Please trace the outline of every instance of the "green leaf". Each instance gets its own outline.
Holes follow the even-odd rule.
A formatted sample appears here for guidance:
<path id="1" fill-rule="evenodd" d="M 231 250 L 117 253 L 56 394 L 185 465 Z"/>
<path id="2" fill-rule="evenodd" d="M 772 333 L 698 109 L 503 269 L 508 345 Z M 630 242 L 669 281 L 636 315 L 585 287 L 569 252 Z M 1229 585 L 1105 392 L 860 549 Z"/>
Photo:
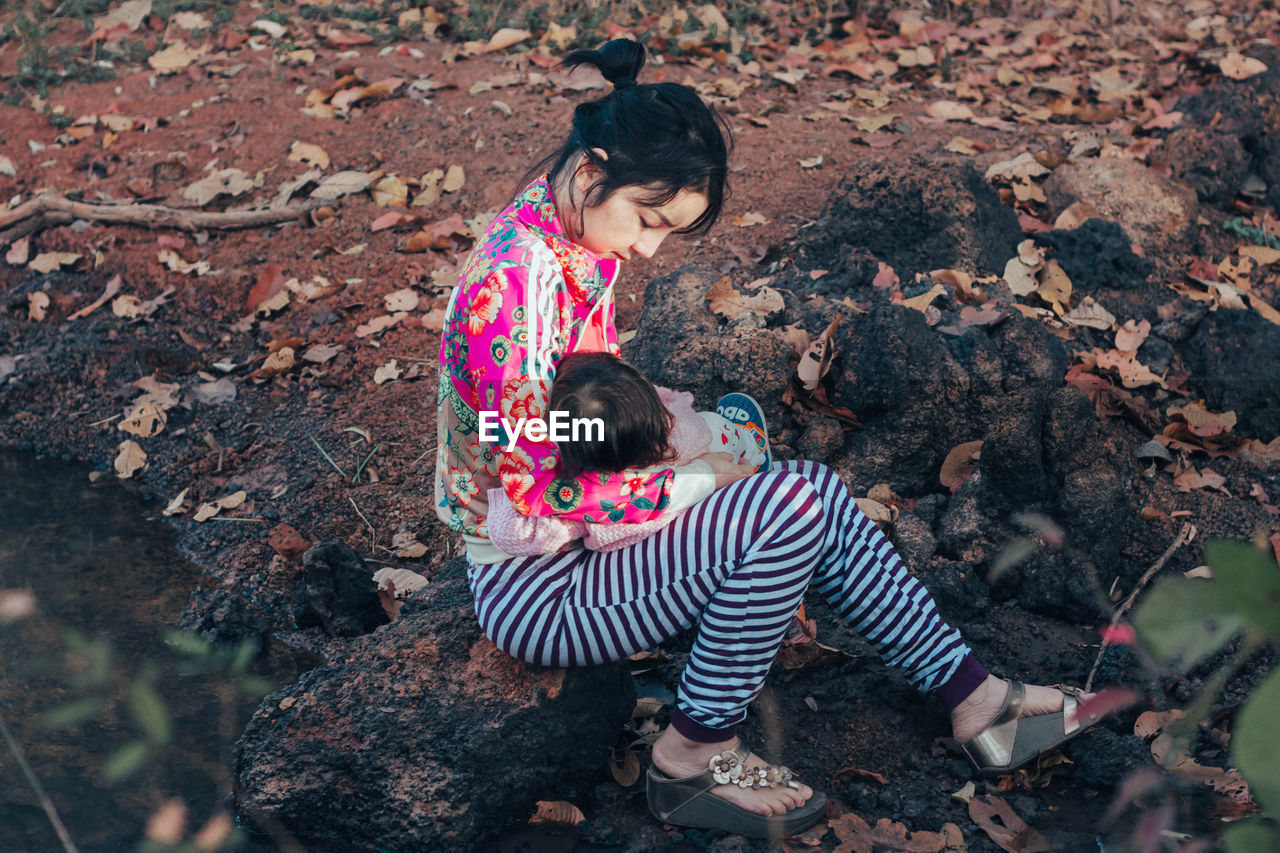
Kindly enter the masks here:
<path id="1" fill-rule="evenodd" d="M 150 746 L 144 741 L 136 740 L 128 743 L 116 750 L 103 764 L 100 773 L 105 782 L 112 783 L 117 782 L 127 777 L 139 769 L 150 756 Z"/>
<path id="2" fill-rule="evenodd" d="M 632 506 L 646 510 L 652 510 L 656 508 L 656 504 L 649 498 L 642 495 L 634 498 L 631 502 Z"/>
<path id="3" fill-rule="evenodd" d="M 249 637 L 242 640 L 237 646 L 230 667 L 232 673 L 239 674 L 244 673 L 256 658 L 260 648 L 259 641 L 256 637 Z"/>
<path id="4" fill-rule="evenodd" d="M 42 730 L 49 731 L 76 725 L 98 713 L 105 706 L 102 697 L 87 697 L 59 705 L 41 715 L 39 725 Z"/>
<path id="5" fill-rule="evenodd" d="M 239 679 L 238 686 L 242 694 L 253 697 L 261 697 L 273 692 L 277 689 L 276 683 L 270 679 L 264 677 L 249 675 Z"/>
<path id="6" fill-rule="evenodd" d="M 621 521 L 624 517 L 624 510 L 620 509 L 615 509 L 607 515 L 609 521 L 614 522 Z"/>
<path id="7" fill-rule="evenodd" d="M 1143 644 L 1157 662 L 1179 671 L 1186 671 L 1206 657 L 1222 648 L 1243 626 L 1243 621 L 1224 600 L 1221 590 L 1213 580 L 1173 577 L 1165 579 L 1149 591 L 1135 613 L 1133 623 Z"/>
<path id="8" fill-rule="evenodd" d="M 168 743 L 172 736 L 172 724 L 169 712 L 163 700 L 153 686 L 148 682 L 138 679 L 132 683 L 128 697 L 128 708 L 134 721 L 152 743 L 161 744 Z"/>
<path id="9" fill-rule="evenodd" d="M 1271 673 L 1261 685 L 1252 692 L 1241 710 L 1236 728 L 1231 739 L 1231 750 L 1234 764 L 1246 778 L 1256 801 L 1272 815 L 1280 815 L 1280 724 L 1276 721 L 1280 713 L 1280 670 Z"/>
<path id="10" fill-rule="evenodd" d="M 1272 853 L 1280 849 L 1280 829 L 1273 824 L 1257 818 L 1232 823 L 1223 833 L 1226 853 Z"/>
<path id="11" fill-rule="evenodd" d="M 1280 640 L 1280 564 L 1247 542 L 1215 540 L 1205 544 L 1205 557 L 1222 591 L 1223 597 L 1251 622 L 1259 627 L 1274 639 Z"/>
<path id="12" fill-rule="evenodd" d="M 165 639 L 166 643 L 180 653 L 187 656 L 202 658 L 210 656 L 214 651 L 215 647 L 199 635 L 189 631 L 173 630 L 167 633 Z"/>

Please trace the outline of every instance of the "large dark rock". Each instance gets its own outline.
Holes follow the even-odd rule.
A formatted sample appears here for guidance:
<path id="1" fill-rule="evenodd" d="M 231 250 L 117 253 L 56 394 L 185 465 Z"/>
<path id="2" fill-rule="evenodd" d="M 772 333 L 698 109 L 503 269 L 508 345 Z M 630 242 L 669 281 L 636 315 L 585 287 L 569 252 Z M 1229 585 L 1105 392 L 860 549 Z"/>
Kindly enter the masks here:
<path id="1" fill-rule="evenodd" d="M 589 789 L 605 767 L 608 751 L 636 703 L 633 682 L 623 663 L 563 670 L 527 665 L 501 652 L 481 633 L 465 576 L 466 561 L 456 559 L 444 567 L 430 585 L 407 600 L 399 618 L 371 634 L 355 639 L 340 658 L 305 674 L 298 682 L 266 698 L 236 745 L 237 801 L 244 815 L 264 830 L 282 829 L 301 837 L 339 837 L 346 843 L 388 851 L 479 850 L 481 840 L 532 813 L 536 799 L 560 799 Z"/>
<path id="2" fill-rule="evenodd" d="M 1253 311 L 1223 309 L 1206 314 L 1188 341 L 1184 353 L 1192 369 L 1192 382 L 1199 386 L 1212 410 L 1219 411 L 1234 410 L 1238 419 L 1237 432 L 1268 441 L 1280 435 L 1280 328 Z"/>
<path id="3" fill-rule="evenodd" d="M 871 152 L 857 157 L 824 209 L 819 224 L 808 233 L 797 264 L 805 271 L 816 268 L 839 271 L 848 268 L 855 282 L 868 281 L 878 267 L 860 260 L 866 253 L 892 266 L 905 282 L 914 273 L 952 267 L 979 274 L 1001 271 L 1023 237 L 1014 211 L 1001 203 L 996 192 L 971 165 L 952 156 Z"/>
<path id="4" fill-rule="evenodd" d="M 1052 209 L 1060 212 L 1076 201 L 1090 202 L 1103 219 L 1119 223 L 1132 243 L 1148 256 L 1176 248 L 1191 236 L 1198 208 L 1195 192 L 1186 185 L 1162 176 L 1133 159 L 1120 157 L 1072 161 L 1056 168 L 1044 182 L 1043 187 Z"/>
<path id="5" fill-rule="evenodd" d="M 1133 253 L 1128 237 L 1117 223 L 1099 219 L 1089 219 L 1076 229 L 1051 231 L 1037 236 L 1036 243 L 1051 248 L 1051 255 L 1067 274 L 1075 290 L 1092 293 L 1100 289 L 1139 289 L 1145 285 L 1153 267 L 1152 262 Z"/>
<path id="6" fill-rule="evenodd" d="M 199 635 L 211 643 L 233 645 L 247 639 L 253 639 L 261 648 L 265 648 L 269 640 L 271 629 L 270 619 L 261 607 L 251 604 L 244 596 L 225 588 L 213 589 L 197 586 L 192 593 L 187 607 L 181 615 L 179 621 L 179 627 Z"/>
<path id="7" fill-rule="evenodd" d="M 782 408 L 781 398 L 791 377 L 792 346 L 776 330 L 729 325 L 711 311 L 704 297 L 720 276 L 704 268 L 684 267 L 669 275 L 651 281 L 647 287 L 636 337 L 624 348 L 624 356 L 657 385 L 694 393 L 696 409 L 713 410 L 716 399 L 732 391 L 743 391 L 755 397 L 768 413 Z"/>
<path id="8" fill-rule="evenodd" d="M 300 627 L 320 626 L 330 636 L 352 637 L 367 633 L 387 621 L 388 617 L 378 598 L 377 586 L 360 556 L 341 540 L 328 540 L 312 547 L 303 554 L 303 573 L 298 584 L 294 609 L 295 622 Z"/>

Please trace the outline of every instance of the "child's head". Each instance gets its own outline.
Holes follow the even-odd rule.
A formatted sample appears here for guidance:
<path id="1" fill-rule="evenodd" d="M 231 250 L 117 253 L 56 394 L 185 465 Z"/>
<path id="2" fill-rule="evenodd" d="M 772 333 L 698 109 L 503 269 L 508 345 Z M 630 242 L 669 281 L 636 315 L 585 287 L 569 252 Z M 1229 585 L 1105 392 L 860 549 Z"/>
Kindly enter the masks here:
<path id="1" fill-rule="evenodd" d="M 564 57 L 563 66 L 592 65 L 616 87 L 610 94 L 575 108 L 570 136 L 555 155 L 549 173 L 553 187 L 572 177 L 575 181 L 577 220 L 565 223 L 573 238 L 598 254 L 626 258 L 634 254 L 649 255 L 667 233 L 704 234 L 717 220 L 727 193 L 727 167 L 730 133 L 725 121 L 691 89 L 679 83 L 637 84 L 636 79 L 645 61 L 645 47 L 635 41 L 620 39 L 608 42 L 598 50 L 576 50 Z M 590 215 L 621 191 L 644 224 L 634 237 L 617 238 L 618 221 L 593 229 Z M 604 246 L 592 246 L 592 236 Z"/>
<path id="2" fill-rule="evenodd" d="M 674 419 L 661 402 L 654 386 L 642 373 L 616 356 L 601 351 L 568 354 L 558 363 L 548 405 L 551 411 L 565 411 L 570 419 L 599 418 L 603 423 L 603 441 L 585 440 L 557 442 L 562 476 L 576 476 L 586 471 L 619 471 L 656 464 L 672 458 L 668 442 Z"/>

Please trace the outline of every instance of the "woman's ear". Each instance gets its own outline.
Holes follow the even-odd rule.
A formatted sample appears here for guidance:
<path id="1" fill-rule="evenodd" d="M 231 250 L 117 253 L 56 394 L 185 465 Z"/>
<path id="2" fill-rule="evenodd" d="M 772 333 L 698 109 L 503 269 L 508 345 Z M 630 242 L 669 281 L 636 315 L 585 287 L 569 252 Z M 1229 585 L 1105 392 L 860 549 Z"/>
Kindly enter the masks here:
<path id="1" fill-rule="evenodd" d="M 574 182 L 576 191 L 584 196 L 593 185 L 603 177 L 601 168 L 585 153 L 581 153 L 574 171 Z M 599 160 L 607 162 L 608 158 L 607 152 L 600 148 L 596 147 L 590 150 Z"/>

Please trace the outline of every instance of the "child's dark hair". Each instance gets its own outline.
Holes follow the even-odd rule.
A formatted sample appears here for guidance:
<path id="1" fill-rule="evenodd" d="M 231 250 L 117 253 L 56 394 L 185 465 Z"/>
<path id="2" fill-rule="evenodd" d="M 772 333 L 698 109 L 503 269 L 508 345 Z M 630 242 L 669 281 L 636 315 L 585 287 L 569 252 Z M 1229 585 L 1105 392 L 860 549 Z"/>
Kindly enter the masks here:
<path id="1" fill-rule="evenodd" d="M 650 207 L 665 205 L 685 189 L 705 194 L 709 203 L 701 215 L 677 233 L 704 235 L 717 221 L 728 193 L 727 164 L 733 138 L 726 121 L 691 89 L 679 83 L 637 84 L 636 80 L 645 61 L 645 46 L 629 39 L 615 39 L 594 50 L 575 50 L 563 58 L 562 66 L 571 69 L 581 65 L 594 65 L 615 88 L 608 96 L 576 106 L 570 136 L 560 149 L 534 168 L 536 173 L 548 168 L 552 185 L 583 154 L 604 174 L 587 192 L 583 207 L 597 207 L 623 186 L 648 186 L 654 191 L 639 202 Z M 608 159 L 597 156 L 595 148 L 605 151 Z"/>
<path id="2" fill-rule="evenodd" d="M 560 455 L 559 468 L 561 476 L 574 477 L 586 471 L 619 471 L 670 461 L 674 455 L 668 442 L 675 419 L 662 403 L 653 384 L 637 369 L 616 356 L 602 352 L 570 353 L 558 363 L 549 398 L 550 411 L 565 411 L 570 418 L 600 418 L 604 423 L 603 440 L 556 442 Z"/>

